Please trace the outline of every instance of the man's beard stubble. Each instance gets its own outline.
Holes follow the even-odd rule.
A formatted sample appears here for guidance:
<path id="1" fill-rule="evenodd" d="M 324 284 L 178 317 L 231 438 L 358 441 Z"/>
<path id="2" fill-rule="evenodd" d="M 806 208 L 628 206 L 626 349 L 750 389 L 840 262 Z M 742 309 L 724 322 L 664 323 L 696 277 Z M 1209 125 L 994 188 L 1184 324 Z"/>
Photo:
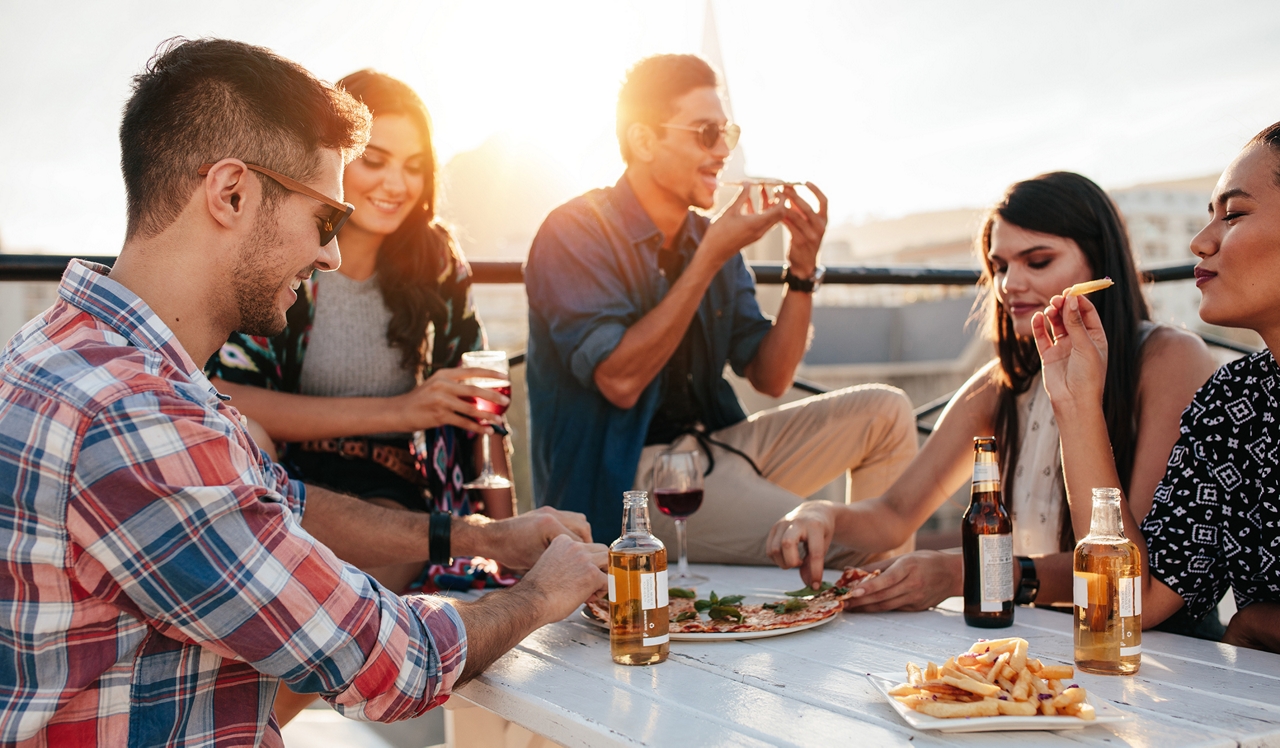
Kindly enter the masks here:
<path id="1" fill-rule="evenodd" d="M 285 277 L 287 270 L 282 263 L 273 261 L 272 253 L 282 243 L 273 223 L 275 211 L 268 211 L 260 215 L 257 226 L 251 237 L 239 249 L 233 273 L 234 293 L 239 319 L 236 331 L 252 336 L 271 337 L 283 331 L 287 325 L 286 317 L 275 308 L 275 301 L 282 284 L 291 283 L 297 270 Z"/>

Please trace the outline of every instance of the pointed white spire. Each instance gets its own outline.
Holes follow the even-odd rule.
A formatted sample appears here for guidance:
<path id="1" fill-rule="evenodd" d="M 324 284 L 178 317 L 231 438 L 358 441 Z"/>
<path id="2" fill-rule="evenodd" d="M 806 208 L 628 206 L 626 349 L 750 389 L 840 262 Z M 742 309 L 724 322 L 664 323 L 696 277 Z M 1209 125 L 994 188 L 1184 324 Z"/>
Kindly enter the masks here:
<path id="1" fill-rule="evenodd" d="M 727 74 L 722 55 L 712 0 L 705 0 L 705 6 L 703 34 L 701 49 L 701 55 L 720 73 L 725 111 L 730 121 L 734 121 L 729 92 Z"/>

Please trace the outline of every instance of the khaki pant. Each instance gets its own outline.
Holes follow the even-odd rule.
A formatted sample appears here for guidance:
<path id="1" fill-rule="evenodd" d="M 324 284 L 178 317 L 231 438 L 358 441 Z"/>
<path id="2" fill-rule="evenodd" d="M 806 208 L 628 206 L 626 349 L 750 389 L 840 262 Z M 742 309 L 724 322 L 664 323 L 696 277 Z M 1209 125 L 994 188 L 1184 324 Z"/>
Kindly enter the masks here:
<path id="1" fill-rule="evenodd" d="M 711 446 L 716 467 L 705 479 L 703 504 L 687 521 L 689 558 L 692 562 L 735 564 L 771 564 L 765 552 L 767 535 L 775 522 L 831 481 L 847 472 L 846 504 L 881 495 L 904 470 L 917 453 L 916 425 L 909 400 L 898 388 L 873 384 L 852 387 L 816 396 L 757 413 L 739 423 L 710 434 L 713 440 L 727 444 L 749 456 L 763 473 L 759 476 L 744 458 L 718 446 Z M 683 436 L 671 445 L 650 445 L 643 450 L 635 480 L 636 489 L 652 491 L 651 476 L 657 454 L 670 450 L 703 451 L 694 436 Z M 914 549 L 914 535 L 903 547 L 873 557 L 852 549 L 833 547 L 827 555 L 826 566 L 840 568 L 902 553 Z M 650 516 L 654 532 L 668 546 L 672 566 L 677 553 L 675 523 L 651 504 Z"/>

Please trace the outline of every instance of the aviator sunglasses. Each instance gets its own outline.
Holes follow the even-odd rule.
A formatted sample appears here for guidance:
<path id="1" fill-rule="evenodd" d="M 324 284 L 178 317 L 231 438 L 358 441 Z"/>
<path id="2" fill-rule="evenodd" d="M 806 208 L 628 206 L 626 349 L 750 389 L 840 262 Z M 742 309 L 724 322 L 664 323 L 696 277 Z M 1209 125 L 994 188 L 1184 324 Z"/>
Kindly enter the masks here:
<path id="1" fill-rule="evenodd" d="M 322 219 L 322 225 L 320 229 L 320 246 L 325 246 L 331 242 L 353 212 L 355 207 L 348 203 L 340 203 L 282 174 L 251 163 L 244 163 L 248 169 L 265 175 L 289 191 L 301 194 L 316 200 L 331 208 L 330 213 Z M 203 177 L 207 175 L 214 165 L 213 163 L 205 163 L 199 167 L 198 174 Z"/>
<path id="2" fill-rule="evenodd" d="M 713 122 L 708 122 L 699 126 L 681 125 L 666 123 L 660 125 L 660 127 L 694 132 L 698 135 L 697 140 L 704 149 L 709 151 L 714 148 L 719 139 L 723 136 L 728 149 L 732 151 L 740 139 L 741 129 L 738 124 L 728 124 L 721 126 Z"/>

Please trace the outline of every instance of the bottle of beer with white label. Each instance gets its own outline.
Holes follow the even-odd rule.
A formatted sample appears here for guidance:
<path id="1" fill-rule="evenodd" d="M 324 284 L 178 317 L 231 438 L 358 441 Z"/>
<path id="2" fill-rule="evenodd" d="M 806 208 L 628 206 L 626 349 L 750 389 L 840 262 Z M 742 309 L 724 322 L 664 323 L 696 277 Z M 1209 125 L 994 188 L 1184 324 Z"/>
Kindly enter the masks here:
<path id="1" fill-rule="evenodd" d="M 669 651 L 669 623 L 666 549 L 662 542 L 651 534 L 648 511 L 648 493 L 643 491 L 624 492 L 624 514 L 622 536 L 610 545 L 608 589 L 610 606 L 610 639 L 612 660 L 624 665 L 647 665 L 666 661 Z"/>
<path id="2" fill-rule="evenodd" d="M 1077 544 L 1074 554 L 1074 642 L 1076 667 L 1092 673 L 1132 675 L 1138 671 L 1141 658 L 1141 633 L 1142 581 L 1140 555 L 1137 546 L 1124 535 L 1120 506 L 1121 490 L 1116 488 L 1094 488 L 1092 494 L 1093 503 L 1090 533 Z"/>
<path id="3" fill-rule="evenodd" d="M 1014 616 L 1014 606 L 1012 538 L 1012 522 L 1001 502 L 1001 484 L 994 437 L 974 437 L 974 464 L 971 491 L 971 502 L 962 519 L 962 544 L 964 567 L 964 618 L 967 625 L 986 628 L 1011 627 Z"/>

